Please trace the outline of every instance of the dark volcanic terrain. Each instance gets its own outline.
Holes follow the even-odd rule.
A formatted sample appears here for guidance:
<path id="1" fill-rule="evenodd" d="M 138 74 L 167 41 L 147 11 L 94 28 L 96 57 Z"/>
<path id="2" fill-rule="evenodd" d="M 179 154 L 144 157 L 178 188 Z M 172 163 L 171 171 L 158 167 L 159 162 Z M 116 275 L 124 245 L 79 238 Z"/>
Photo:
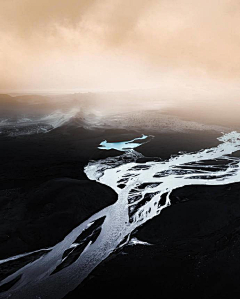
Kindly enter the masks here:
<path id="1" fill-rule="evenodd" d="M 146 157 L 139 159 L 143 162 L 149 159 L 167 159 L 180 151 L 191 152 L 218 145 L 217 138 L 221 135 L 218 131 L 191 130 L 187 132 L 158 132 L 149 128 L 136 130 L 118 129 L 88 129 L 74 120 L 45 134 L 40 134 L 12 137 L 4 135 L 0 136 L 0 154 L 1 158 L 0 177 L 0 242 L 0 259 L 37 250 L 41 251 L 9 262 L 0 264 L 1 278 L 5 277 L 27 263 L 36 259 L 47 252 L 48 248 L 58 243 L 73 229 L 96 212 L 117 201 L 117 194 L 107 186 L 88 180 L 83 169 L 91 159 L 97 160 L 122 154 L 114 150 L 104 151 L 98 149 L 99 143 L 105 139 L 112 142 L 128 140 L 145 134 L 154 136 L 153 140 L 136 149 Z M 188 297 L 201 298 L 239 298 L 240 292 L 239 282 L 240 272 L 240 184 L 220 186 L 190 186 L 175 190 L 171 195 L 172 205 L 161 212 L 160 216 L 156 217 L 135 231 L 132 236 L 151 245 L 129 245 L 117 250 L 98 266 L 80 286 L 68 294 L 65 298 L 92 298 L 98 296 L 121 298 L 125 296 L 133 298 L 157 298 L 184 298 Z"/>

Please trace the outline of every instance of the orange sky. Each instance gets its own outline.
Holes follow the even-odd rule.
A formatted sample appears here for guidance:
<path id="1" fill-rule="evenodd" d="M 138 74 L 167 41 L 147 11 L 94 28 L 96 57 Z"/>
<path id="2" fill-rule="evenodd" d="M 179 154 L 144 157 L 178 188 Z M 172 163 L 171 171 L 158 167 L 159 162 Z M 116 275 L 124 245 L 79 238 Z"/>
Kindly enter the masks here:
<path id="1" fill-rule="evenodd" d="M 212 85 L 217 89 L 229 84 L 236 89 L 239 83 L 240 71 L 240 0 L 234 0 L 121 0 L 0 0 L 0 90 L 16 91 L 21 90 L 78 90 L 146 88 L 170 86 L 176 82 L 182 86 L 190 85 L 197 88 Z"/>

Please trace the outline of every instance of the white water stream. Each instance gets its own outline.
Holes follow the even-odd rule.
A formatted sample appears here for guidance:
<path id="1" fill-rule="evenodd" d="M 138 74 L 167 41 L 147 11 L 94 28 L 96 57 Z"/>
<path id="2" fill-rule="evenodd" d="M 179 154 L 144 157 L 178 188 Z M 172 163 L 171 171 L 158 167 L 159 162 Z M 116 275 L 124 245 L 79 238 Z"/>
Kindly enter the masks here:
<path id="1" fill-rule="evenodd" d="M 94 268 L 111 254 L 117 248 L 123 246 L 131 239 L 130 234 L 138 227 L 150 219 L 160 214 L 161 210 L 171 205 L 170 193 L 174 189 L 189 185 L 224 185 L 240 181 L 240 158 L 231 156 L 231 154 L 240 150 L 240 133 L 232 132 L 219 137 L 220 144 L 216 147 L 199 151 L 195 153 L 183 153 L 166 161 L 137 163 L 137 159 L 144 156 L 132 149 L 126 148 L 126 145 L 135 141 L 122 142 L 121 146 L 125 151 L 122 155 L 98 161 L 91 161 L 84 169 L 89 179 L 111 187 L 118 195 L 117 202 L 95 214 L 76 228 L 59 243 L 54 246 L 50 251 L 37 260 L 25 266 L 2 281 L 0 285 L 5 285 L 15 279 L 15 283 L 8 291 L 1 293 L 0 298 L 15 298 L 19 299 L 34 298 L 50 298 L 55 299 L 62 298 L 70 291 L 77 287 L 91 272 Z M 111 147 L 121 149 L 119 145 L 111 143 Z M 133 238 L 131 244 L 142 244 Z M 104 148 L 109 144 L 105 141 Z M 143 137 L 135 140 L 145 140 Z M 15 258 L 11 257 L 9 261 Z"/>

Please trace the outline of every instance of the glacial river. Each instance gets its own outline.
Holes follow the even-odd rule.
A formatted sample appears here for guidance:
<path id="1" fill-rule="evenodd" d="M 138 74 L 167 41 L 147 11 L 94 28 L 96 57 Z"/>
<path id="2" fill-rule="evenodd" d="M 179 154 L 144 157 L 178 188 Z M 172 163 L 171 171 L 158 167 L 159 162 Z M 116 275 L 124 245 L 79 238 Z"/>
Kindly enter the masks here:
<path id="1" fill-rule="evenodd" d="M 144 157 L 135 149 L 146 142 L 151 142 L 151 138 L 144 135 L 133 140 L 116 143 L 101 142 L 99 149 L 105 150 L 113 148 L 120 151 L 121 155 L 91 162 L 85 168 L 85 172 L 89 179 L 111 187 L 118 195 L 117 202 L 93 215 L 67 235 L 63 241 L 48 249 L 47 253 L 35 261 L 28 264 L 3 280 L 0 285 L 6 285 L 10 282 L 12 286 L 5 292 L 0 294 L 0 298 L 15 298 L 20 299 L 33 298 L 44 299 L 48 298 L 55 299 L 62 298 L 69 292 L 75 288 L 90 274 L 93 269 L 119 247 L 124 246 L 131 240 L 131 233 L 138 227 L 154 217 L 160 214 L 163 209 L 171 205 L 171 194 L 172 190 L 189 185 L 224 185 L 240 181 L 240 158 L 231 155 L 240 150 L 240 133 L 232 132 L 219 137 L 219 146 L 192 153 L 182 153 L 165 161 L 153 161 L 142 163 L 137 163 L 138 158 Z M 0 262 L 5 263 L 11 260 L 19 258 L 16 256 Z M 139 243 L 134 238 L 134 244 Z"/>

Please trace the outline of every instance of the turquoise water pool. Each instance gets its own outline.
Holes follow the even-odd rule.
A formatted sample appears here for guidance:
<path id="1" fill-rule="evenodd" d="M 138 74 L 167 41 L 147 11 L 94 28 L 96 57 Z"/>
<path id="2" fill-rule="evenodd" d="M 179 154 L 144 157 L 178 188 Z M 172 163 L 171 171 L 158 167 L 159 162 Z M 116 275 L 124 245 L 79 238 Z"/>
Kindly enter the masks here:
<path id="1" fill-rule="evenodd" d="M 112 149 L 120 151 L 127 151 L 125 150 L 133 149 L 142 145 L 143 143 L 139 142 L 135 142 L 135 141 L 147 139 L 149 137 L 143 134 L 142 137 L 140 137 L 133 139 L 129 141 L 113 142 L 107 142 L 107 140 L 102 141 L 100 144 L 99 149 L 110 150 Z"/>

